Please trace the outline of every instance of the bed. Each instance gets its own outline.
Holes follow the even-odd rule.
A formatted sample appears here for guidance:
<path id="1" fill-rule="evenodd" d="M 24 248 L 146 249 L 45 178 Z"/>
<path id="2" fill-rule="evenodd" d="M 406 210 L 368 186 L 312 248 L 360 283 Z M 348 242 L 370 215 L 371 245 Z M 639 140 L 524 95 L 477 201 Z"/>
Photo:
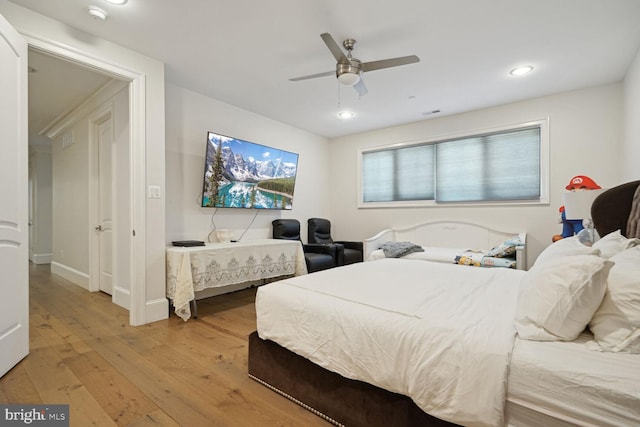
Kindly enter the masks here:
<path id="1" fill-rule="evenodd" d="M 422 251 L 409 253 L 406 258 L 432 261 L 475 265 L 480 266 L 503 266 L 526 270 L 526 232 L 514 232 L 497 230 L 478 224 L 461 221 L 431 221 L 412 226 L 386 229 L 363 241 L 364 259 L 368 261 L 385 258 L 382 248 L 392 242 L 411 243 L 421 247 Z M 518 242 L 513 246 L 514 251 L 505 256 L 500 245 L 506 243 L 506 247 L 510 247 L 509 243 Z"/>
<path id="2" fill-rule="evenodd" d="M 424 426 L 455 425 L 478 426 L 557 426 L 580 425 L 615 426 L 640 425 L 640 240 L 620 229 L 608 233 L 592 247 L 578 246 L 577 239 L 565 239 L 546 248 L 530 270 L 467 268 L 451 264 L 390 258 L 347 266 L 270 284 L 259 288 L 256 299 L 257 330 L 249 339 L 249 376 L 337 425 L 362 426 Z M 612 329 L 611 323 L 618 325 L 623 319 L 630 324 Z M 619 300 L 631 302 L 623 306 L 616 305 Z M 633 223 L 633 207 L 627 223 Z"/>

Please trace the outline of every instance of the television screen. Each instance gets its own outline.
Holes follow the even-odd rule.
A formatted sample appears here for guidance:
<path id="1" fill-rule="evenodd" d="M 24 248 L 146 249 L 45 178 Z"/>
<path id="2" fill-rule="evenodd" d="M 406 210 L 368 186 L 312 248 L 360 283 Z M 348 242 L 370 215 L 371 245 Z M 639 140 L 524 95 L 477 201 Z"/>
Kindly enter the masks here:
<path id="1" fill-rule="evenodd" d="M 214 133 L 208 131 L 204 173 L 202 207 L 248 208 L 290 210 L 292 207 L 298 158 L 297 154 Z"/>

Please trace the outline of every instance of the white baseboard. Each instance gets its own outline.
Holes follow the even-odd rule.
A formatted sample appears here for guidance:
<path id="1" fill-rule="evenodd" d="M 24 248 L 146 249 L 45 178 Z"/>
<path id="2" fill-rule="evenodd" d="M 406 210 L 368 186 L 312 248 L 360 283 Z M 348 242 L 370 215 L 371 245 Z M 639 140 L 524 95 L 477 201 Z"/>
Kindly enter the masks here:
<path id="1" fill-rule="evenodd" d="M 116 285 L 113 288 L 112 302 L 130 311 L 130 305 L 131 299 L 130 290 Z"/>
<path id="2" fill-rule="evenodd" d="M 51 261 L 51 272 L 58 275 L 71 282 L 89 291 L 89 275 L 65 265 Z M 168 318 L 169 304 L 167 298 L 162 298 L 146 302 L 145 309 L 145 323 L 150 323 Z M 130 302 L 131 298 L 129 289 L 114 286 L 112 300 L 116 304 L 130 311 Z"/>
<path id="3" fill-rule="evenodd" d="M 52 262 L 53 254 L 49 253 L 45 253 L 47 254 L 32 254 L 30 258 L 30 261 L 35 264 L 49 264 Z"/>
<path id="4" fill-rule="evenodd" d="M 51 272 L 58 275 L 71 282 L 89 291 L 89 278 L 88 274 L 77 270 L 73 268 L 57 262 L 51 261 Z"/>
<path id="5" fill-rule="evenodd" d="M 161 320 L 167 319 L 169 314 L 169 304 L 167 298 L 163 298 L 146 302 L 145 309 L 145 323 L 150 323 Z"/>

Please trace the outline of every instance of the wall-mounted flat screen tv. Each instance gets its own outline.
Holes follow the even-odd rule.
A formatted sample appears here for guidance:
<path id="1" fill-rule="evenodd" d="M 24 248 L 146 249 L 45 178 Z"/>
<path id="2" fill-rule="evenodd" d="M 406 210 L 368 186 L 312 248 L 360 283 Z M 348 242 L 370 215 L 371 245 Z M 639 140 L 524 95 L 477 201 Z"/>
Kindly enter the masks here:
<path id="1" fill-rule="evenodd" d="M 202 207 L 247 208 L 288 210 L 292 209 L 298 158 L 298 154 L 211 132 L 207 132 L 207 139 L 204 171 Z"/>

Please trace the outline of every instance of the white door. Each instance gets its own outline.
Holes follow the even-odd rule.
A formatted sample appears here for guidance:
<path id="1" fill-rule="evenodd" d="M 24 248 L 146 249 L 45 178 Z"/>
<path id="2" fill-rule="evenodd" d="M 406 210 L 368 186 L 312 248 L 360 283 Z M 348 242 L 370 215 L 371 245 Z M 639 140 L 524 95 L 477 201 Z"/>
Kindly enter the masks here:
<path id="1" fill-rule="evenodd" d="M 98 125 L 97 140 L 99 156 L 99 241 L 99 290 L 112 295 L 113 284 L 112 283 L 112 253 L 113 231 L 112 196 L 112 136 L 112 119 L 107 119 Z"/>
<path id="2" fill-rule="evenodd" d="M 27 43 L 9 23 L 0 14 L 0 202 L 0 295 L 2 295 L 2 308 L 0 312 L 0 376 L 7 372 L 29 353 L 28 278 L 28 197 L 27 173 L 28 165 L 27 109 Z"/>
<path id="3" fill-rule="evenodd" d="M 33 158 L 29 157 L 28 166 L 28 222 L 29 230 L 28 234 L 29 246 L 28 244 L 29 252 L 29 260 L 33 260 L 35 239 L 34 228 L 34 210 L 33 208 L 35 204 L 34 201 L 35 194 L 34 181 L 34 169 L 32 163 L 32 159 Z"/>

